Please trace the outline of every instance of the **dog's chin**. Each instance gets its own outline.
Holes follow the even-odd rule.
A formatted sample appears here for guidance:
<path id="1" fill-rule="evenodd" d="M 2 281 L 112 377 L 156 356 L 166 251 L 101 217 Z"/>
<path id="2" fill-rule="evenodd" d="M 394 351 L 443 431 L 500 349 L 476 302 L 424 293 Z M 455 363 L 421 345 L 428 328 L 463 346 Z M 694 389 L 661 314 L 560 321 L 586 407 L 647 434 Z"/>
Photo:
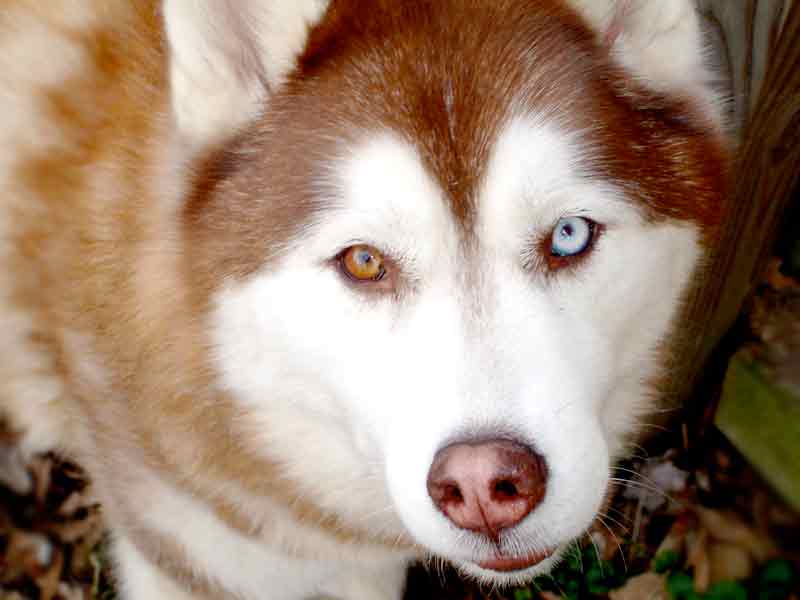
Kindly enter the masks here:
<path id="1" fill-rule="evenodd" d="M 504 556 L 482 561 L 470 562 L 459 560 L 453 562 L 457 569 L 469 577 L 484 583 L 501 586 L 511 586 L 526 583 L 535 577 L 549 572 L 559 561 L 564 549 L 562 546 L 552 550 L 543 552 L 536 552 L 520 556 Z"/>

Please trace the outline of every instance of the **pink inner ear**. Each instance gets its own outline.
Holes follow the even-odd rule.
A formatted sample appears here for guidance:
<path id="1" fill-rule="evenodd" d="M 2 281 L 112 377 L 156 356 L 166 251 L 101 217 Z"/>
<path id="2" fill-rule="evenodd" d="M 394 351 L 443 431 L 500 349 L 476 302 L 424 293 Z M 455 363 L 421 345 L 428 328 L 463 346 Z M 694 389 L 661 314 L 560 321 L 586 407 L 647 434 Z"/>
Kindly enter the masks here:
<path id="1" fill-rule="evenodd" d="M 604 44 L 609 48 L 613 47 L 624 30 L 627 17 L 631 9 L 632 0 L 617 0 L 614 15 L 609 23 L 606 31 L 603 37 Z"/>

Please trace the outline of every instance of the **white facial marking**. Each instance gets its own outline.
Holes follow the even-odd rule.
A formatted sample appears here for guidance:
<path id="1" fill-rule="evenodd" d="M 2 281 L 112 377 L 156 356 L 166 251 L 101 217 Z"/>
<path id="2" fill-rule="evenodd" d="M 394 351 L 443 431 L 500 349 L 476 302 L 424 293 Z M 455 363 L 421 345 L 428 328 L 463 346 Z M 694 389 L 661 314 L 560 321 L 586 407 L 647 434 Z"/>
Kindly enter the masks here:
<path id="1" fill-rule="evenodd" d="M 367 531 L 391 536 L 407 532 L 430 551 L 487 580 L 511 582 L 548 569 L 558 555 L 523 573 L 499 574 L 475 566 L 495 553 L 487 539 L 457 529 L 434 505 L 426 490 L 427 473 L 436 450 L 464 432 L 511 435 L 534 447 L 547 461 L 549 476 L 545 500 L 521 524 L 501 535 L 500 550 L 511 557 L 562 548 L 590 525 L 605 496 L 610 463 L 645 402 L 646 380 L 656 373 L 653 350 L 666 331 L 697 253 L 695 230 L 687 226 L 649 224 L 613 182 L 598 180 L 585 163 L 591 151 L 579 134 L 570 134 L 542 118 L 523 117 L 510 121 L 496 143 L 480 193 L 473 254 L 467 255 L 441 190 L 425 171 L 414 149 L 392 135 L 377 135 L 328 168 L 326 188 L 335 190 L 331 205 L 282 258 L 259 274 L 228 288 L 217 297 L 216 326 L 217 358 L 225 386 L 257 417 L 247 425 L 245 439 L 279 462 L 317 503 Z M 560 219 L 580 216 L 604 225 L 604 236 L 575 271 L 547 274 L 526 259 L 542 236 L 548 239 Z M 368 243 L 395 260 L 409 286 L 401 295 L 367 293 L 347 283 L 329 259 L 354 243 Z"/>

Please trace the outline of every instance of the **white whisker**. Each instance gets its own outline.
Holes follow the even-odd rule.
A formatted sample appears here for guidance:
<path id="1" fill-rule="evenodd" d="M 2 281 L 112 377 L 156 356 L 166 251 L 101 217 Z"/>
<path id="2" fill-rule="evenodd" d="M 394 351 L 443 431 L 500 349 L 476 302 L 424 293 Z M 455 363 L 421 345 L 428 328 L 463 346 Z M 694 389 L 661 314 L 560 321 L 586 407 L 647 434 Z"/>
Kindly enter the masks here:
<path id="1" fill-rule="evenodd" d="M 605 522 L 602 516 L 598 515 L 598 522 L 608 531 L 614 542 L 617 545 L 618 551 L 622 559 L 626 574 L 628 572 L 628 568 L 624 553 L 621 545 L 618 540 L 616 536 L 611 529 Z"/>

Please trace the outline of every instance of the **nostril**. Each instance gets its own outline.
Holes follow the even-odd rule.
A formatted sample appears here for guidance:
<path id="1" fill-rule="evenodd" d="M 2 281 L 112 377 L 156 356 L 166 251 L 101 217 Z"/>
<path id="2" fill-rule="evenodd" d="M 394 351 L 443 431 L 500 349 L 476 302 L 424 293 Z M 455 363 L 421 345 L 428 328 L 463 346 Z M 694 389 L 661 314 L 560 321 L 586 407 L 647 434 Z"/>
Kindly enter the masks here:
<path id="1" fill-rule="evenodd" d="M 457 442 L 445 447 L 435 455 L 428 473 L 427 484 L 429 495 L 435 506 L 457 527 L 482 534 L 496 541 L 502 530 L 516 526 L 541 502 L 545 495 L 547 478 L 547 467 L 543 458 L 529 447 L 509 440 L 493 439 L 471 442 Z"/>
<path id="2" fill-rule="evenodd" d="M 453 483 L 454 484 L 447 484 L 443 486 L 441 501 L 442 502 L 450 504 L 461 504 L 464 500 L 462 493 L 458 485 Z"/>
<path id="3" fill-rule="evenodd" d="M 445 479 L 438 481 L 428 481 L 428 487 L 429 495 L 439 507 L 443 509 L 449 506 L 455 507 L 464 503 L 465 499 L 461 488 L 457 482 L 451 479 Z"/>
<path id="4" fill-rule="evenodd" d="M 500 479 L 493 483 L 491 496 L 493 500 L 501 502 L 505 500 L 512 500 L 518 497 L 519 493 L 517 488 L 513 481 L 506 479 Z"/>

